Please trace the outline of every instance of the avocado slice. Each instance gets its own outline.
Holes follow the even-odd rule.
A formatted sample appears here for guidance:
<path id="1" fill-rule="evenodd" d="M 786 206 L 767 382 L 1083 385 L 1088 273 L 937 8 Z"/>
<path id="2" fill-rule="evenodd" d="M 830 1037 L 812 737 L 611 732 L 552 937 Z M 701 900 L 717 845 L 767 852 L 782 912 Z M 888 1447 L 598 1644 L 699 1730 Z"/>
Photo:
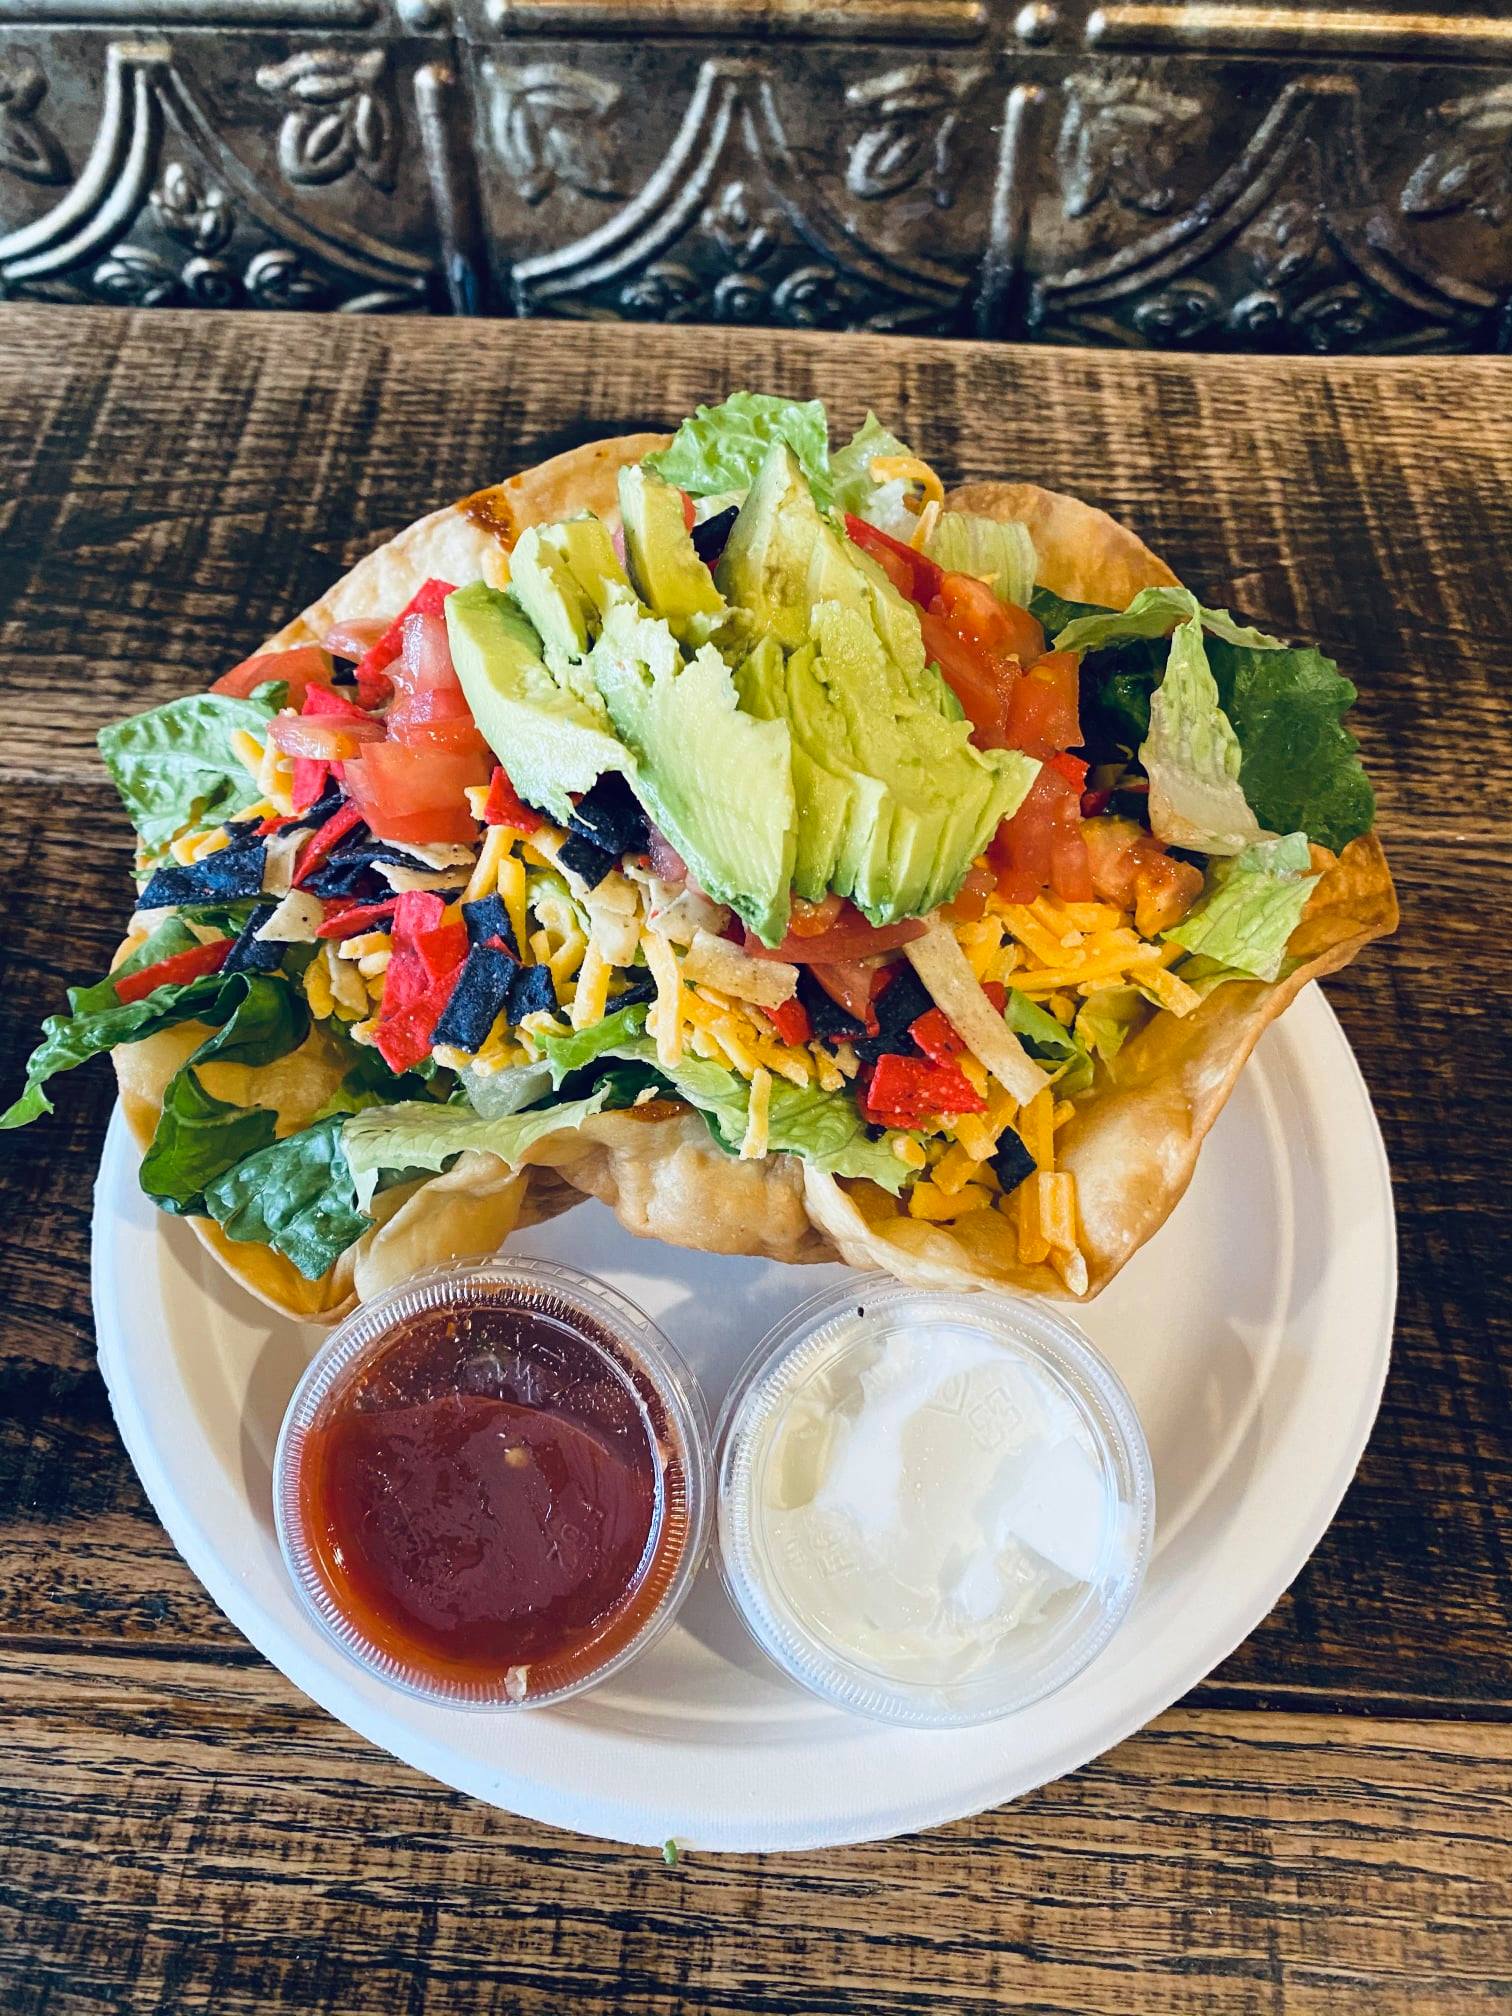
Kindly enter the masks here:
<path id="1" fill-rule="evenodd" d="M 636 761 L 615 732 L 602 700 L 592 687 L 586 694 L 559 681 L 545 662 L 541 636 L 508 595 L 479 582 L 454 592 L 446 601 L 445 612 L 454 666 L 477 725 L 522 797 L 565 825 L 573 813 L 572 793 L 587 792 L 605 771 L 617 770 L 634 782 Z"/>
<path id="2" fill-rule="evenodd" d="M 510 581 L 515 597 L 542 640 L 544 654 L 555 670 L 586 655 L 612 601 L 631 597 L 630 583 L 617 557 L 607 528 L 596 517 L 588 515 L 551 525 L 527 527 L 510 554 Z"/>
<path id="3" fill-rule="evenodd" d="M 758 719 L 741 709 L 732 672 L 713 645 L 703 645 L 686 664 L 667 622 L 628 604 L 611 608 L 588 663 L 616 730 L 635 759 L 637 795 L 710 897 L 731 907 L 767 945 L 779 944 L 787 929 L 797 832 L 790 731 L 784 719 Z"/>
<path id="4" fill-rule="evenodd" d="M 725 622 L 730 611 L 708 568 L 701 559 L 685 523 L 682 493 L 641 463 L 622 467 L 617 480 L 628 570 L 642 601 L 668 624 L 675 638 L 692 650 L 709 641 Z"/>

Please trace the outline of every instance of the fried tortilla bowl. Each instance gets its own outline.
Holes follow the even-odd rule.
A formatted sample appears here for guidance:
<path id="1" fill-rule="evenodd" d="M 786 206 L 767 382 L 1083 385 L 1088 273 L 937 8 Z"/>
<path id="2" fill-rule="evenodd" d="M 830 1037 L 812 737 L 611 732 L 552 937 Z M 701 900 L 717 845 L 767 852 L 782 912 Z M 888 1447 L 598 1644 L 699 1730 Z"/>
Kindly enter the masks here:
<path id="1" fill-rule="evenodd" d="M 318 1282 L 308 1282 L 271 1249 L 231 1242 L 210 1222 L 192 1221 L 211 1250 L 239 1280 L 275 1308 L 306 1320 L 329 1321 L 419 1267 L 493 1251 L 510 1231 L 553 1215 L 584 1193 L 607 1203 L 632 1233 L 695 1249 L 797 1262 L 839 1259 L 927 1287 L 997 1286 L 1064 1297 L 1069 1291 L 1049 1264 L 1021 1265 L 1013 1222 L 999 1211 L 975 1211 L 949 1226 L 924 1223 L 875 1184 L 820 1174 L 789 1155 L 742 1162 L 716 1147 L 701 1116 L 669 1099 L 629 1111 L 605 1113 L 537 1141 L 514 1172 L 493 1156 L 468 1153 L 446 1175 L 384 1193 L 374 1204 L 382 1219 Z M 1262 1033 L 1309 981 L 1340 968 L 1398 922 L 1396 898 L 1383 851 L 1373 833 L 1351 842 L 1339 856 L 1312 848 L 1320 879 L 1288 949 L 1299 964 L 1278 983 L 1228 982 L 1184 1020 L 1162 1011 L 1129 1041 L 1057 1136 L 1057 1166 L 1074 1173 L 1089 1298 L 1162 1226 L 1189 1184 L 1200 1148 Z M 665 436 L 637 435 L 588 444 L 421 520 L 366 558 L 263 648 L 275 651 L 321 639 L 337 621 L 393 615 L 426 579 L 505 581 L 512 542 L 526 526 L 588 511 L 615 520 L 617 470 L 665 444 Z M 954 491 L 947 507 L 1025 523 L 1036 545 L 1038 583 L 1065 598 L 1121 608 L 1143 587 L 1174 584 L 1174 573 L 1117 520 L 1077 499 L 1021 483 L 976 483 Z M 296 1057 L 254 1072 L 211 1064 L 203 1074 L 212 1093 L 278 1108 L 281 1133 L 308 1123 L 341 1075 L 318 1028 Z M 139 1143 L 151 1141 L 169 1076 L 208 1031 L 190 1024 L 114 1052 L 125 1109 Z"/>

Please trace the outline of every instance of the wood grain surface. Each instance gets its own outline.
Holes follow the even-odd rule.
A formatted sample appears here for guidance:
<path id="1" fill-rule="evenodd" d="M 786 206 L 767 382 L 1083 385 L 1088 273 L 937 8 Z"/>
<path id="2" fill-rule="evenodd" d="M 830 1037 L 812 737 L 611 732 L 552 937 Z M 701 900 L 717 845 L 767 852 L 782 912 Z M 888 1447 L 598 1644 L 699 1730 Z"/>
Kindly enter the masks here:
<path id="1" fill-rule="evenodd" d="M 1383 363 L 1193 359 L 713 331 L 0 309 L 0 1052 L 9 1082 L 66 981 L 104 966 L 124 915 L 128 834 L 93 752 L 94 729 L 117 714 L 207 683 L 371 546 L 424 510 L 592 434 L 662 423 L 740 383 L 826 397 L 842 427 L 873 405 L 953 478 L 1018 474 L 1077 491 L 1128 520 L 1209 600 L 1331 649 L 1362 688 L 1357 720 L 1405 910 L 1404 931 L 1328 986 L 1374 1095 L 1395 1170 L 1403 1276 L 1396 1352 L 1380 1421 L 1356 1483 L 1316 1556 L 1265 1624 L 1183 1704 L 1097 1764 L 1012 1806 L 909 1841 L 806 1858 L 688 1858 L 680 1867 L 513 1820 L 423 1781 L 305 1703 L 213 1610 L 156 1524 L 114 1435 L 93 1357 L 88 1292 L 89 1194 L 113 1087 L 104 1068 L 60 1082 L 55 1120 L 0 1142 L 0 1716 L 0 2007 L 7 2012 L 518 2012 L 1062 2013 L 1066 2016 L 1452 2016 L 1512 2007 L 1512 1516 L 1507 1403 L 1512 812 L 1512 365 L 1482 359 Z"/>

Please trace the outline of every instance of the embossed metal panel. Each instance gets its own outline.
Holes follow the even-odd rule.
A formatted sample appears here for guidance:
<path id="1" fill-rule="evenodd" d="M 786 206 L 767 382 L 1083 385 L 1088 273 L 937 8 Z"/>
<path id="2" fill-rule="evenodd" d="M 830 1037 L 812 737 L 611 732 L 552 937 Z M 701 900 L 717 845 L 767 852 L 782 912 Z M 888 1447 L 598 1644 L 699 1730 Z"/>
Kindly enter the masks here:
<path id="1" fill-rule="evenodd" d="M 0 292 L 19 298 L 754 322 L 1105 343 L 1375 351 L 1507 347 L 1512 334 L 1512 0 L 1480 15 L 1189 0 L 563 0 L 155 0 L 149 16 L 120 0 L 0 0 Z"/>

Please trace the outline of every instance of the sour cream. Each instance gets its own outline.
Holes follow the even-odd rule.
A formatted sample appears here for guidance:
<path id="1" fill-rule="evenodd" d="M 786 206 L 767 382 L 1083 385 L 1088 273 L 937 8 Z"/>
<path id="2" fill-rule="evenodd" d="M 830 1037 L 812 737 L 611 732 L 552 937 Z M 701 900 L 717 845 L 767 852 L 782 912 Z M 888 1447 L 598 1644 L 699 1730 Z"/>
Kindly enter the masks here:
<path id="1" fill-rule="evenodd" d="M 949 1723 L 986 1718 L 1048 1691 L 1092 1655 L 1127 1609 L 1143 1567 L 1154 1504 L 1146 1450 L 1126 1394 L 1071 1324 L 999 1297 L 938 1295 L 868 1281 L 785 1327 L 731 1399 L 722 1451 L 721 1550 L 728 1587 L 759 1640 L 787 1670 L 829 1698 L 893 1719 Z"/>

